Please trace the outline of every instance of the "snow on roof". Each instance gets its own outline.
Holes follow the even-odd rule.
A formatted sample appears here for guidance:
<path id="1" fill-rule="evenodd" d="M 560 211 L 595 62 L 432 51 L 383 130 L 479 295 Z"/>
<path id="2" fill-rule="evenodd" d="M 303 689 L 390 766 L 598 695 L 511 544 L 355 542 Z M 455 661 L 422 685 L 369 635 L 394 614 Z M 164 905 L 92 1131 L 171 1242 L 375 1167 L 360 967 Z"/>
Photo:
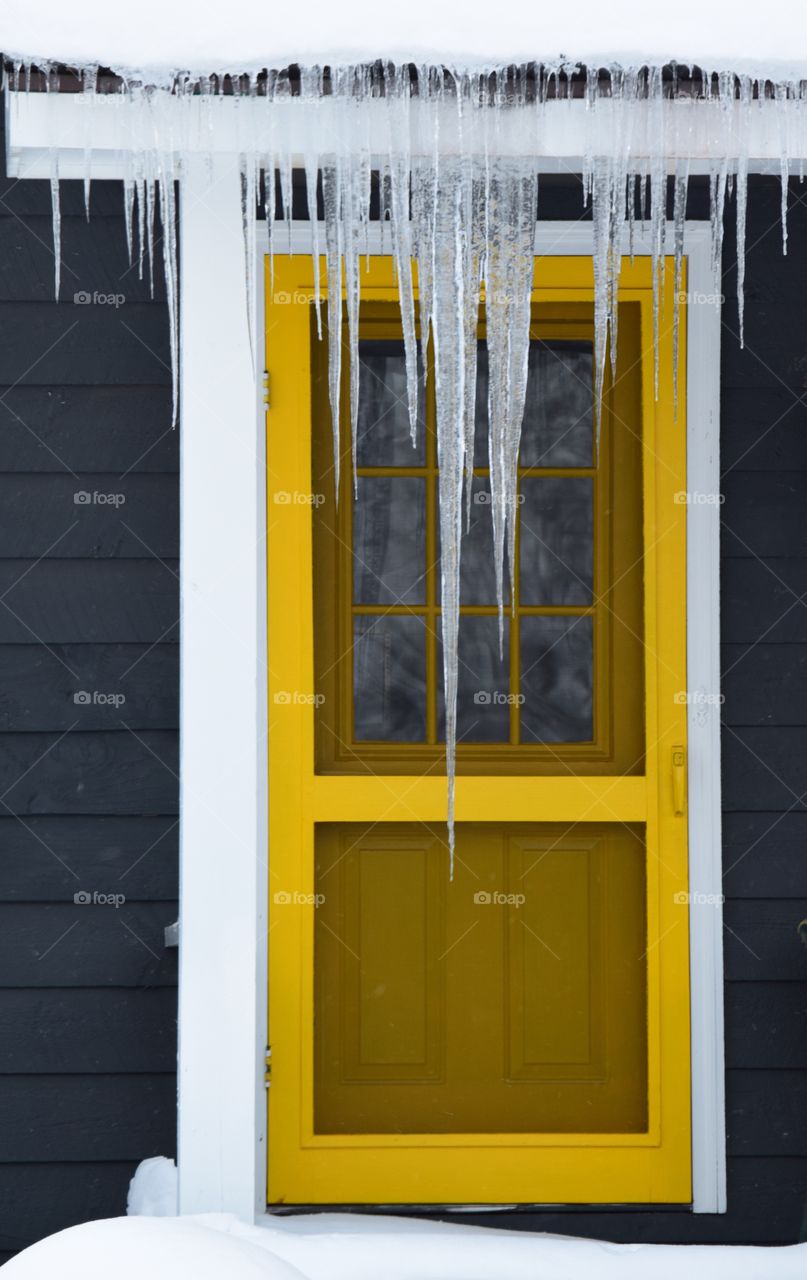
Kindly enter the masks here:
<path id="1" fill-rule="evenodd" d="M 264 1219 L 260 1226 L 246 1226 L 228 1215 L 175 1218 L 130 1217 L 93 1222 L 65 1230 L 31 1247 L 6 1264 L 7 1280 L 40 1280 L 47 1275 L 63 1280 L 211 1280 L 539 1280 L 679 1280 L 684 1271 L 690 1280 L 803 1280 L 807 1263 L 807 1245 L 776 1247 L 627 1245 L 422 1221 L 347 1214 L 326 1214 Z"/>
<path id="2" fill-rule="evenodd" d="M 554 64 L 561 60 L 603 66 L 663 65 L 671 62 L 780 80 L 807 78 L 807 8 L 796 0 L 768 0 L 761 22 L 759 6 L 723 0 L 681 0 L 673 7 L 632 0 L 580 0 L 576 3 L 539 5 L 531 0 L 437 0 L 408 0 L 402 4 L 381 0 L 324 0 L 268 5 L 259 0 L 141 0 L 136 7 L 97 0 L 5 0 L 0 15 L 0 50 L 23 61 L 62 62 L 72 66 L 97 65 L 138 74 L 157 84 L 178 69 L 200 74 L 248 72 L 295 63 L 335 65 L 379 59 L 478 67 L 527 62 Z"/>

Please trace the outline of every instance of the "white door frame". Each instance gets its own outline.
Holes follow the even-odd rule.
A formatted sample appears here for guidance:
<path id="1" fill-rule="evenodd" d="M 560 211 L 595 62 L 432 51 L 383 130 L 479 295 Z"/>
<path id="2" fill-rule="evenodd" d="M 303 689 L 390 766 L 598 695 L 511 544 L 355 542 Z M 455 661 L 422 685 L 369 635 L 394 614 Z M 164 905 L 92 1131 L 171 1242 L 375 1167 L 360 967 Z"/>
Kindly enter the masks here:
<path id="1" fill-rule="evenodd" d="M 266 1210 L 266 1106 L 264 1078 L 268 888 L 264 415 L 261 396 L 262 272 L 249 317 L 237 153 L 220 149 L 209 159 L 200 151 L 186 160 L 180 202 L 181 295 L 181 523 L 180 898 L 178 1149 L 180 1211 L 184 1213 L 226 1211 L 251 1221 Z M 688 264 L 687 491 L 703 498 L 688 504 L 688 688 L 706 698 L 688 703 L 693 1199 L 695 1212 L 725 1212 L 725 1150 L 719 692 L 719 303 L 712 295 L 708 225 L 691 223 L 684 238 Z M 82 176 L 88 136 L 71 96 L 48 95 L 47 105 L 33 95 L 9 109 L 9 172 L 18 178 L 50 176 L 56 127 L 59 171 L 63 177 Z M 541 223 L 535 236 L 538 254 L 592 254 L 591 224 Z M 94 176 L 123 177 L 128 139 L 119 131 L 103 154 L 91 157 Z M 292 247 L 302 253 L 309 245 L 307 230 L 298 230 Z"/>

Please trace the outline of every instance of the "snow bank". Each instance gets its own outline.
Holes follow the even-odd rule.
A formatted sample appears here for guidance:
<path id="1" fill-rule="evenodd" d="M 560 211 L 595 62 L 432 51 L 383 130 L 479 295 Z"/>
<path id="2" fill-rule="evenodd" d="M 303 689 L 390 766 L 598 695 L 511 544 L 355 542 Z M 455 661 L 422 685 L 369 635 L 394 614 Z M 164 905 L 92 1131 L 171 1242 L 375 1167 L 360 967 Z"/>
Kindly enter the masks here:
<path id="1" fill-rule="evenodd" d="M 178 1207 L 177 1169 L 174 1161 L 165 1157 L 155 1157 L 141 1161 L 130 1183 L 127 1199 L 127 1215 L 134 1216 L 169 1217 L 176 1216 Z"/>
<path id="2" fill-rule="evenodd" d="M 131 1217 L 92 1222 L 56 1234 L 29 1248 L 6 1264 L 8 1280 L 106 1280 L 113 1276 L 115 1280 L 301 1280 L 302 1273 L 260 1245 L 233 1232 L 228 1219 L 213 1227 L 204 1220 Z"/>
<path id="3" fill-rule="evenodd" d="M 57 1275 L 60 1280 L 205 1280 L 419 1280 L 680 1280 L 685 1274 L 688 1280 L 803 1280 L 807 1272 L 807 1245 L 773 1248 L 698 1246 L 623 1245 L 376 1216 L 326 1214 L 264 1219 L 258 1226 L 245 1226 L 226 1214 L 193 1218 L 123 1218 L 90 1223 L 64 1231 L 37 1244 L 7 1264 L 7 1280 L 40 1280 Z"/>
<path id="4" fill-rule="evenodd" d="M 533 0 L 506 0 L 496 5 L 493 22 L 489 0 L 407 0 L 406 4 L 383 4 L 376 0 L 310 0 L 306 3 L 267 6 L 257 0 L 233 0 L 225 6 L 217 0 L 140 0 L 136 10 L 104 0 L 4 0 L 0 22 L 0 48 L 27 58 L 60 59 L 73 64 L 99 63 L 118 69 L 190 70 L 201 74 L 222 70 L 247 71 L 294 61 L 304 63 L 391 60 L 444 61 L 451 65 L 493 65 L 506 61 L 557 60 L 562 56 L 598 65 L 679 62 L 754 74 L 775 71 L 778 78 L 801 78 L 807 68 L 807 9 L 793 0 L 769 0 L 762 22 L 758 6 L 727 0 L 679 0 L 674 9 L 630 0 L 580 0 L 574 5 L 533 4 Z"/>

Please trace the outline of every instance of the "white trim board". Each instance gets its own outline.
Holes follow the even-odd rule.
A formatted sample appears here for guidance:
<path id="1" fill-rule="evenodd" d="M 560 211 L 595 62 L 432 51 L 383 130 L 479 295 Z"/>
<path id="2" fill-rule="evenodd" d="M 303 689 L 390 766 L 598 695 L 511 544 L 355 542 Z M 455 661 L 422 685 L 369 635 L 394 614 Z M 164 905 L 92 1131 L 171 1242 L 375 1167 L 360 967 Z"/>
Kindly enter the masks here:
<path id="1" fill-rule="evenodd" d="M 263 349 L 262 284 L 248 316 L 237 152 L 228 143 L 208 163 L 200 150 L 184 167 L 180 206 L 181 297 L 181 689 L 180 866 L 181 898 L 179 1084 L 179 1192 L 181 1213 L 228 1211 L 248 1221 L 265 1210 L 265 1102 L 263 1071 L 266 1019 L 267 840 L 264 423 L 253 353 Z M 689 704 L 689 812 L 692 1040 L 693 1209 L 698 1212 L 725 1211 L 725 1155 L 719 724 L 716 708 Z M 130 132 L 105 149 L 75 112 L 76 95 L 7 95 L 9 172 L 16 177 L 49 177 L 54 154 L 62 177 L 83 176 L 86 147 L 100 147 L 89 159 L 93 177 L 123 178 L 134 142 Z M 712 495 L 719 490 L 718 441 L 720 312 L 717 303 L 701 302 L 688 308 L 688 491 Z M 716 695 L 719 690 L 719 508 L 715 503 L 688 506 L 688 688 Z M 592 254 L 591 224 L 540 223 L 535 244 L 538 254 Z M 690 293 L 704 299 L 712 292 L 707 225 L 686 224 Z M 306 252 L 310 228 L 292 229 L 293 251 Z M 382 250 L 381 228 L 373 228 L 370 253 Z M 91 108 L 90 123 L 106 110 L 100 98 Z M 569 153 L 546 160 L 568 170 Z M 650 249 L 639 239 L 636 253 Z"/>
<path id="2" fill-rule="evenodd" d="M 247 154 L 255 149 L 271 151 L 271 137 L 283 137 L 292 155 L 302 158 L 312 137 L 338 137 L 344 126 L 341 102 L 327 98 L 313 103 L 296 97 L 270 103 L 263 97 L 179 96 L 161 90 L 138 99 L 115 95 L 7 92 L 8 171 L 11 176 L 50 177 L 54 149 L 59 155 L 59 172 L 65 177 L 82 178 L 90 154 L 95 177 L 117 176 L 134 150 L 152 154 L 158 137 L 171 138 L 175 154 Z M 759 99 L 749 106 L 720 100 L 679 99 L 631 103 L 625 115 L 618 100 L 599 99 L 594 110 L 583 100 L 558 100 L 509 111 L 508 129 L 497 136 L 496 147 L 503 154 L 532 157 L 537 172 L 580 172 L 587 156 L 617 157 L 627 143 L 635 162 L 655 154 L 660 136 L 669 166 L 686 159 L 690 174 L 708 173 L 715 162 L 726 162 L 732 172 L 742 163 L 750 173 L 781 173 L 782 156 L 792 169 L 807 155 L 807 119 L 800 103 Z M 373 156 L 386 156 L 389 151 L 389 114 L 383 102 L 369 100 L 362 111 L 366 129 L 361 138 Z M 416 98 L 411 104 L 409 142 L 413 157 L 432 155 L 435 127 L 429 106 L 422 110 Z M 485 156 L 490 145 L 483 112 L 477 117 L 463 115 L 463 146 Z M 451 154 L 459 148 L 458 116 L 454 106 L 446 105 L 438 115 L 442 153 Z"/>

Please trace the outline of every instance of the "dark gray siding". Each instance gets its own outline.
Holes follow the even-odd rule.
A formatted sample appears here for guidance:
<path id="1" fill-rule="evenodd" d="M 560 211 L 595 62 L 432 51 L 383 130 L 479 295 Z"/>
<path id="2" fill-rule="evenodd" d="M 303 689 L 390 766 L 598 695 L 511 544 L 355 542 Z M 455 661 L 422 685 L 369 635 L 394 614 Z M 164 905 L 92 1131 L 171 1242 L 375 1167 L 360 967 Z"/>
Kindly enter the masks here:
<path id="1" fill-rule="evenodd" d="M 167 318 L 160 284 L 154 301 L 127 261 L 120 187 L 101 183 L 93 189 L 93 220 L 85 222 L 79 184 L 64 186 L 62 301 L 54 302 L 52 236 L 47 183 L 0 180 L 0 1073 L 0 1258 L 74 1222 L 123 1212 L 128 1181 L 137 1162 L 150 1154 L 173 1154 L 175 1141 L 176 957 L 163 949 L 162 931 L 177 915 L 178 497 L 178 433 L 171 430 Z M 79 892 L 125 896 L 121 906 L 75 903 Z M 75 302 L 81 292 L 124 295 L 122 304 Z M 74 701 L 78 692 L 124 695 L 124 703 Z M 119 504 L 74 501 L 76 493 L 124 496 Z"/>
<path id="2" fill-rule="evenodd" d="M 0 841 L 0 1128 L 0 1249 L 10 1252 L 70 1223 L 123 1211 L 128 1180 L 137 1160 L 174 1149 L 175 957 L 162 948 L 162 929 L 177 913 L 177 437 L 171 430 L 166 312 L 127 267 L 119 187 L 95 186 L 92 222 L 85 224 L 78 185 L 65 186 L 63 301 L 53 303 L 49 198 L 46 183 L 4 181 L 0 187 Z M 754 179 L 749 203 L 746 350 L 737 347 L 733 235 L 727 233 L 723 387 L 723 615 L 729 1214 L 710 1218 L 680 1210 L 524 1211 L 466 1218 L 491 1225 L 638 1240 L 786 1243 L 797 1238 L 807 1187 L 807 957 L 794 928 L 807 911 L 807 517 L 807 215 L 801 188 L 793 186 L 789 257 L 781 259 L 777 184 Z M 579 217 L 579 193 L 566 183 L 543 184 L 542 217 Z M 74 905 L 77 890 L 127 895 L 121 908 Z M 125 693 L 124 706 L 74 704 L 76 690 Z M 72 303 L 79 290 L 126 294 L 119 308 Z M 78 491 L 125 494 L 121 508 L 73 504 Z"/>

